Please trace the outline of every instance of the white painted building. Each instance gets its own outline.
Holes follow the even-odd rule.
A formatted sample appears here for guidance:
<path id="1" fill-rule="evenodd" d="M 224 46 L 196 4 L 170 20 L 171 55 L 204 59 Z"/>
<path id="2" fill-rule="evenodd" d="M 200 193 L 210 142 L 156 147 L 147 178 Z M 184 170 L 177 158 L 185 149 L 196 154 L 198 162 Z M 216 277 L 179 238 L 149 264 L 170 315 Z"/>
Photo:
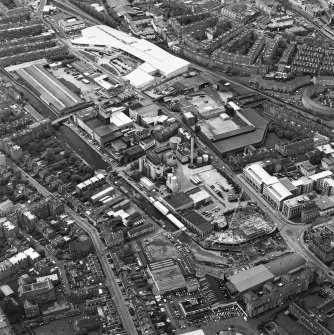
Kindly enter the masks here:
<path id="1" fill-rule="evenodd" d="M 263 189 L 263 195 L 264 197 L 273 208 L 279 211 L 282 209 L 282 205 L 284 200 L 291 198 L 293 195 L 282 183 L 278 182 L 273 184 L 269 185 Z"/>

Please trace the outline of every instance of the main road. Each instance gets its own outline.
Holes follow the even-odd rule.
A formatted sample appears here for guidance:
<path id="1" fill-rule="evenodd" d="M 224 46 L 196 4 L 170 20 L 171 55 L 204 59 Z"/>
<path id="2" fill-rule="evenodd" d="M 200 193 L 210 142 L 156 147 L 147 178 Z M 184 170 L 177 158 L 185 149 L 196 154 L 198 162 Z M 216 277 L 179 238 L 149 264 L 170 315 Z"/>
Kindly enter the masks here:
<path id="1" fill-rule="evenodd" d="M 281 213 L 273 209 L 260 194 L 255 191 L 246 181 L 241 174 L 235 176 L 236 177 L 240 186 L 245 190 L 252 199 L 256 201 L 276 225 L 280 232 L 290 249 L 299 254 L 303 255 L 307 260 L 311 261 L 315 264 L 333 279 L 330 269 L 319 259 L 311 252 L 309 251 L 307 247 L 303 242 L 303 238 L 304 232 L 309 226 L 309 225 L 293 223 L 282 215 Z"/>
<path id="2" fill-rule="evenodd" d="M 114 301 L 124 328 L 129 335 L 137 335 L 138 333 L 128 309 L 125 303 L 123 296 L 117 283 L 113 272 L 109 264 L 107 257 L 105 248 L 100 238 L 98 231 L 87 221 L 82 219 L 79 214 L 74 211 L 67 206 L 65 206 L 65 213 L 72 217 L 78 226 L 82 228 L 88 234 L 92 241 L 106 277 L 106 286 L 108 287 L 110 294 Z M 41 194 L 46 197 L 55 198 L 53 194 L 40 184 L 20 167 L 13 163 L 16 168 L 21 171 L 23 177 L 29 181 L 38 191 Z"/>

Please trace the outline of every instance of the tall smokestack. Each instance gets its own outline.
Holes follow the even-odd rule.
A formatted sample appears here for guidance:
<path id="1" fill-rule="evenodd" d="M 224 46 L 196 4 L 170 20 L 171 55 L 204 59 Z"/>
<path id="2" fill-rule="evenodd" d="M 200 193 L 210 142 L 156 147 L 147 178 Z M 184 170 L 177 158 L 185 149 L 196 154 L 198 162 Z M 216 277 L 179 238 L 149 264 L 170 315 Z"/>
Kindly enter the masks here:
<path id="1" fill-rule="evenodd" d="M 193 164 L 194 149 L 194 138 L 192 135 L 191 140 L 191 150 L 190 163 Z"/>

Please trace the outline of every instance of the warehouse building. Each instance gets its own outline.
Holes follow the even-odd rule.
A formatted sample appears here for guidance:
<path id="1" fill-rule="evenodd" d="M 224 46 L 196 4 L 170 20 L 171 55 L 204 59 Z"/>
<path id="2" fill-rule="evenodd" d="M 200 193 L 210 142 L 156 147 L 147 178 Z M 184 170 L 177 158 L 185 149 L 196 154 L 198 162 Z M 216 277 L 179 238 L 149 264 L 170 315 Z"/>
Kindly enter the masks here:
<path id="1" fill-rule="evenodd" d="M 197 208 L 203 205 L 208 204 L 211 200 L 211 195 L 205 190 L 201 190 L 198 192 L 190 195 L 190 197 L 192 200 L 194 204 L 195 208 Z"/>
<path id="2" fill-rule="evenodd" d="M 232 292 L 236 292 L 243 293 L 249 290 L 254 289 L 275 278 L 275 276 L 271 273 L 269 269 L 262 264 L 261 265 L 255 266 L 247 270 L 239 272 L 233 275 L 228 278 L 229 281 L 227 285 Z"/>
<path id="3" fill-rule="evenodd" d="M 114 193 L 115 190 L 114 189 L 112 186 L 110 186 L 105 189 L 93 195 L 90 199 L 91 202 L 94 203 L 95 203 L 101 199 Z"/>
<path id="4" fill-rule="evenodd" d="M 155 188 L 155 184 L 152 182 L 146 177 L 142 177 L 140 180 L 140 182 L 145 188 L 146 189 L 149 191 L 151 191 Z"/>
<path id="5" fill-rule="evenodd" d="M 186 288 L 187 284 L 177 263 L 172 259 L 167 259 L 162 261 L 151 263 L 148 266 L 147 271 L 149 275 L 153 282 L 153 288 L 152 290 L 154 295 L 161 295 L 167 292 L 170 292 L 184 288 Z"/>
<path id="6" fill-rule="evenodd" d="M 185 224 L 189 229 L 197 234 L 202 237 L 208 236 L 213 230 L 214 226 L 209 223 L 206 219 L 196 212 L 194 210 L 183 216 L 182 219 Z"/>
<path id="7" fill-rule="evenodd" d="M 130 229 L 127 233 L 129 238 L 132 239 L 146 234 L 150 232 L 153 232 L 155 228 L 153 227 L 155 226 L 149 223 L 147 223 L 142 225 L 141 226 Z"/>
<path id="8" fill-rule="evenodd" d="M 91 107 L 89 107 L 73 115 L 73 122 L 77 125 L 90 135 L 91 138 L 99 143 L 101 147 L 105 147 L 109 145 L 114 141 L 124 136 L 121 130 L 133 127 L 133 120 L 131 119 L 121 111 L 110 112 L 110 113 L 102 109 L 98 111 Z"/>
<path id="9" fill-rule="evenodd" d="M 190 196 L 183 192 L 180 192 L 173 194 L 164 198 L 163 199 L 164 203 L 171 209 L 175 211 L 186 209 L 187 209 L 194 206 L 193 200 L 190 197 Z"/>
<path id="10" fill-rule="evenodd" d="M 142 39 L 138 39 L 120 31 L 104 25 L 98 25 L 92 27 L 86 28 L 82 30 L 82 37 L 75 39 L 71 41 L 73 45 L 86 47 L 92 45 L 104 49 L 110 47 L 117 49 L 140 60 L 144 63 L 122 78 L 129 81 L 131 85 L 137 88 L 143 88 L 156 82 L 159 77 L 155 75 L 159 73 L 161 78 L 172 78 L 187 71 L 190 63 L 165 51 L 147 40 Z"/>

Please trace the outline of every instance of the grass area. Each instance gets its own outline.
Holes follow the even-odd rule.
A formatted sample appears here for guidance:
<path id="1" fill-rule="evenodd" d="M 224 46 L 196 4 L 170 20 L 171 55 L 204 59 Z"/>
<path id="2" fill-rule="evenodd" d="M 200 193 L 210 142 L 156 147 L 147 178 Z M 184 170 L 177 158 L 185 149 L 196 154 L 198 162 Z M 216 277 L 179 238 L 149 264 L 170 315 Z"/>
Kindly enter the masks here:
<path id="1" fill-rule="evenodd" d="M 56 320 L 40 327 L 35 328 L 34 333 L 37 335 L 70 335 L 74 334 L 74 330 L 71 323 L 68 321 L 71 321 L 67 319 L 63 319 L 61 320 Z"/>
<path id="2" fill-rule="evenodd" d="M 275 147 L 275 143 L 276 145 L 279 141 L 280 142 L 288 143 L 292 141 L 290 141 L 283 137 L 284 138 L 279 138 L 276 134 L 275 132 L 267 132 L 266 138 L 264 144 L 264 146 L 268 148 L 272 148 Z"/>

